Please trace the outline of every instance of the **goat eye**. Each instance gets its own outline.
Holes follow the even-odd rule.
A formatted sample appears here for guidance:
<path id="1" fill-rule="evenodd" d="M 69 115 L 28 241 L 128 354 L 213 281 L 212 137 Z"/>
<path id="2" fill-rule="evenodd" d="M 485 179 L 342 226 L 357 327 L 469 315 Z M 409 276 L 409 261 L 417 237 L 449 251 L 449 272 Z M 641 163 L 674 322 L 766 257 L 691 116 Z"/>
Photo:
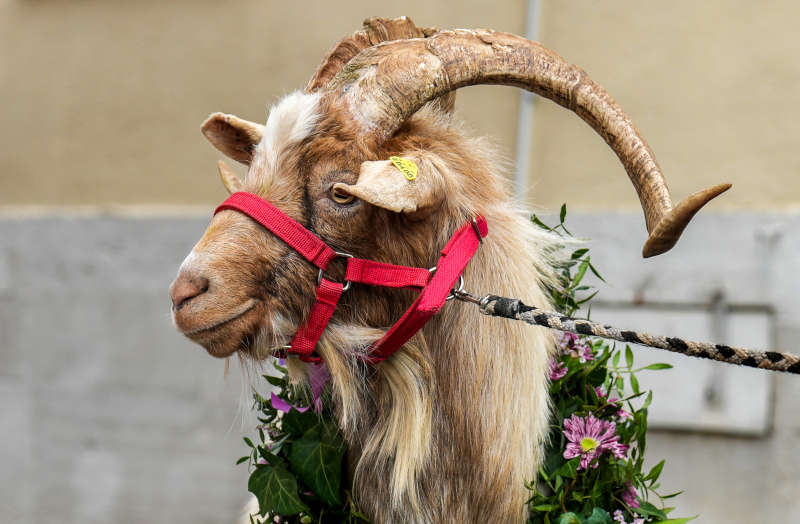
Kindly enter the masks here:
<path id="1" fill-rule="evenodd" d="M 332 188 L 330 194 L 331 199 L 336 203 L 340 205 L 346 205 L 351 203 L 355 200 L 354 196 L 338 188 Z"/>

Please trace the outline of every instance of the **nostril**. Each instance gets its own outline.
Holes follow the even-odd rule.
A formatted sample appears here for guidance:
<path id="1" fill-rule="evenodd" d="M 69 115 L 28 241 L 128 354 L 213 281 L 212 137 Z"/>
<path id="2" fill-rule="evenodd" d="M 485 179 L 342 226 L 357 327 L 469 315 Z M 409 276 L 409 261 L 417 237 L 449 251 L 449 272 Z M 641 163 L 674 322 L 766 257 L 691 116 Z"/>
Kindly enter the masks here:
<path id="1" fill-rule="evenodd" d="M 173 307 L 176 311 L 181 309 L 192 299 L 207 292 L 209 288 L 209 280 L 204 277 L 181 273 L 172 284 L 170 287 L 170 297 L 172 301 Z"/>

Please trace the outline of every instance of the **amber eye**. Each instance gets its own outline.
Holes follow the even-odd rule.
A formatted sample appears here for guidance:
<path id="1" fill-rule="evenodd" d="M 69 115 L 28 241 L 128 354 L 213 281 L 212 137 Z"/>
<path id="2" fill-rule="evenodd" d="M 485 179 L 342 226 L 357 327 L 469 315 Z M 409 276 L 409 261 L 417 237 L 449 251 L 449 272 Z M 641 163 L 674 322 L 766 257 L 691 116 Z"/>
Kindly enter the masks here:
<path id="1" fill-rule="evenodd" d="M 340 205 L 346 205 L 351 203 L 355 200 L 354 196 L 338 188 L 335 187 L 331 189 L 330 196 L 332 200 L 336 203 Z"/>

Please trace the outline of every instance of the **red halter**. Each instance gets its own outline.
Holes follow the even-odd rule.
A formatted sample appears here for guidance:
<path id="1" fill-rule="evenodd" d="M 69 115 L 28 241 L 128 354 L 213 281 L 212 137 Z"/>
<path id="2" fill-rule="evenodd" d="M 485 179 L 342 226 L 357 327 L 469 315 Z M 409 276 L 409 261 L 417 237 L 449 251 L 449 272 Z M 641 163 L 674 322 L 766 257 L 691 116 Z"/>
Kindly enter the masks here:
<path id="1" fill-rule="evenodd" d="M 267 201 L 252 193 L 238 192 L 233 194 L 216 209 L 214 214 L 226 209 L 236 210 L 247 215 L 273 233 L 319 269 L 319 274 L 316 298 L 307 321 L 296 333 L 286 353 L 307 362 L 317 362 L 322 359 L 313 355 L 315 347 L 337 306 L 340 297 L 353 283 L 396 288 L 421 288 L 419 296 L 404 314 L 370 350 L 368 361 L 379 362 L 389 357 L 414 335 L 443 305 L 488 231 L 485 219 L 480 215 L 457 230 L 442 250 L 436 267 L 431 269 L 402 266 L 356 258 L 348 254 L 336 252 L 321 239 Z M 331 261 L 338 257 L 345 257 L 347 264 L 344 282 L 334 282 L 322 277 Z"/>

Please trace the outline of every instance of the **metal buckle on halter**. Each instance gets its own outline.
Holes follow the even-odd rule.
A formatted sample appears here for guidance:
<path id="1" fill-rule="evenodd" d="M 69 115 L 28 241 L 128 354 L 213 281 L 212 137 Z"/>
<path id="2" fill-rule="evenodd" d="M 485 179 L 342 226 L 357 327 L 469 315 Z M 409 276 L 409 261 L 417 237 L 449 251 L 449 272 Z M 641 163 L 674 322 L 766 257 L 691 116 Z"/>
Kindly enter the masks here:
<path id="1" fill-rule="evenodd" d="M 331 259 L 331 263 L 335 258 L 353 258 L 353 255 L 346 253 L 339 252 L 335 252 L 335 257 Z M 351 282 L 345 279 L 342 283 L 343 285 L 342 292 L 346 291 L 351 287 Z M 318 286 L 321 282 L 323 277 L 324 270 L 320 268 L 318 273 L 317 284 Z"/>
<path id="2" fill-rule="evenodd" d="M 483 237 L 481 234 L 477 221 L 477 219 L 473 217 L 471 222 L 474 230 L 478 238 L 480 244 L 481 242 L 481 245 L 483 241 Z"/>
<path id="3" fill-rule="evenodd" d="M 458 297 L 457 296 L 458 294 L 464 292 L 465 282 L 463 274 L 459 276 L 459 280 L 457 286 L 451 289 L 451 293 L 446 297 L 446 302 Z M 432 274 L 437 270 L 437 266 L 432 267 L 427 270 Z"/>

